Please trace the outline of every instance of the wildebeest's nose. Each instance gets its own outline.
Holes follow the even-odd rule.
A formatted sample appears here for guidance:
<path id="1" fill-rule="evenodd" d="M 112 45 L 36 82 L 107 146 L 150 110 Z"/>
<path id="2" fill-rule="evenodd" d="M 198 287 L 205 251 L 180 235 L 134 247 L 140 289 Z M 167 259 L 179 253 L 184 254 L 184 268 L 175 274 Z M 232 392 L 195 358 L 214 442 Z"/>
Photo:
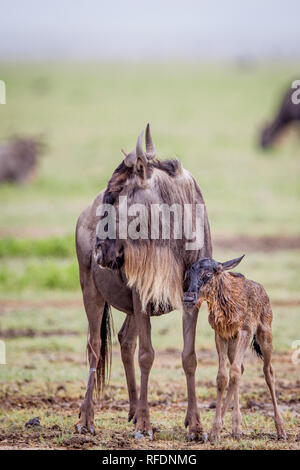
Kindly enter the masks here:
<path id="1" fill-rule="evenodd" d="M 101 265 L 103 261 L 103 257 L 102 252 L 101 252 L 97 254 L 96 261 L 98 265 Z"/>
<path id="2" fill-rule="evenodd" d="M 197 292 L 185 292 L 183 298 L 183 303 L 189 305 L 195 305 L 197 301 L 198 296 Z"/>
<path id="3" fill-rule="evenodd" d="M 101 240 L 97 235 L 96 237 L 95 244 L 95 248 L 98 249 L 101 247 Z"/>

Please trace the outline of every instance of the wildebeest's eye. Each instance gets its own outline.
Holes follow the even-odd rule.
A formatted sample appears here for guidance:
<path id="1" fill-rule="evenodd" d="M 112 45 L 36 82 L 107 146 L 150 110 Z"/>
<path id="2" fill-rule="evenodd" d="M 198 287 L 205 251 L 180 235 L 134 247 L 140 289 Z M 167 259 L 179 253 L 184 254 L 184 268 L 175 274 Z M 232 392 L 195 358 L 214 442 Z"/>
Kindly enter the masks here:
<path id="1" fill-rule="evenodd" d="M 212 273 L 205 273 L 202 279 L 204 281 L 202 282 L 207 282 L 211 279 L 212 275 Z"/>

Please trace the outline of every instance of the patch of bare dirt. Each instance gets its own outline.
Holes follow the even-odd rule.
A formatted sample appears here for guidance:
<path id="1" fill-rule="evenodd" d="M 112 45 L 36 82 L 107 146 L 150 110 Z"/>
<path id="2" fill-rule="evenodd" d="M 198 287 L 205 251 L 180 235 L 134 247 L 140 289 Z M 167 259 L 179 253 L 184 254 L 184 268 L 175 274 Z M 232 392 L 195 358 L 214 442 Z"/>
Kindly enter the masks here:
<path id="1" fill-rule="evenodd" d="M 20 409 L 37 408 L 41 408 L 50 407 L 54 409 L 78 409 L 80 405 L 81 401 L 80 399 L 76 400 L 72 397 L 55 395 L 56 396 L 28 395 L 25 396 L 7 392 L 2 396 L 0 398 L 0 404 L 2 408 L 12 409 L 13 408 Z"/>
<path id="2" fill-rule="evenodd" d="M 79 332 L 70 330 L 54 329 L 55 330 L 38 331 L 30 328 L 24 329 L 19 329 L 11 328 L 6 330 L 0 330 L 0 338 L 7 339 L 17 338 L 22 337 L 28 337 L 32 338 L 37 337 L 62 336 L 76 336 L 80 334 Z"/>
<path id="3" fill-rule="evenodd" d="M 283 250 L 296 250 L 300 249 L 300 236 L 263 236 L 259 237 L 244 235 L 237 235 L 235 236 L 221 235 L 216 234 L 213 238 L 213 246 L 219 249 L 226 250 L 235 250 L 245 252 L 254 252 L 258 251 L 267 252 L 271 252 Z"/>
<path id="4" fill-rule="evenodd" d="M 50 443 L 49 444 L 41 447 L 46 448 L 52 448 L 51 442 L 56 438 L 60 436 L 61 431 L 51 431 L 53 432 L 47 430 L 47 432 L 43 431 L 39 431 L 31 432 L 27 434 L 23 432 L 17 431 L 6 433 L 0 431 L 0 447 L 9 449 L 11 448 L 16 449 L 31 448 L 34 446 L 40 448 L 41 444 L 41 439 L 46 440 Z"/>
<path id="5" fill-rule="evenodd" d="M 0 299 L 0 312 L 7 313 L 16 310 L 40 309 L 49 308 L 62 308 L 60 309 L 69 308 L 83 308 L 83 303 L 81 298 L 76 298 L 74 299 L 52 299 L 40 301 L 34 301 L 26 299 L 22 300 L 8 299 Z"/>
<path id="6" fill-rule="evenodd" d="M 20 310 L 24 311 L 32 309 L 41 309 L 52 308 L 61 309 L 76 308 L 83 309 L 83 303 L 81 298 L 76 298 L 74 299 L 60 299 L 40 301 L 34 301 L 25 299 L 21 300 L 7 299 L 0 299 L 0 314 L 8 314 L 13 311 Z M 271 301 L 273 306 L 280 307 L 296 307 L 300 306 L 300 299 L 272 299 Z M 25 336 L 29 337 L 40 336 L 41 334 L 32 329 L 22 330 L 14 330 L 23 334 L 15 334 L 9 330 L 5 333 L 0 332 L 0 334 L 7 334 L 6 338 L 10 337 Z M 45 332 L 41 336 L 48 336 L 54 334 L 60 335 L 77 334 L 76 332 L 69 332 L 63 333 L 63 330 L 57 330 L 59 333 Z M 166 350 L 166 353 L 172 353 L 172 348 Z"/>
<path id="7" fill-rule="evenodd" d="M 68 448 L 77 449 L 81 449 L 89 447 L 94 445 L 97 444 L 96 438 L 88 435 L 74 435 L 73 437 L 67 438 L 62 441 L 62 445 Z"/>
<path id="8" fill-rule="evenodd" d="M 277 307 L 295 307 L 300 306 L 300 299 L 286 299 L 288 300 L 283 299 L 281 300 L 273 300 L 271 301 L 272 305 L 276 306 Z"/>

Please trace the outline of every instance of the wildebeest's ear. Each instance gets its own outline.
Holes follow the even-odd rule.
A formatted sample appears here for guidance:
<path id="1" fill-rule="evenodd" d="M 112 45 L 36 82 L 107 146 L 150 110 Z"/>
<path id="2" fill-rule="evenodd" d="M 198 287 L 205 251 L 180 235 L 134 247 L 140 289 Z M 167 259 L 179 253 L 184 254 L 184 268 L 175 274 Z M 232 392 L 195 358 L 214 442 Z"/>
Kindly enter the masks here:
<path id="1" fill-rule="evenodd" d="M 136 164 L 137 156 L 136 158 L 136 153 L 137 152 L 133 151 L 128 154 L 127 155 L 123 148 L 122 150 L 122 154 L 123 153 L 125 157 L 124 159 L 124 163 L 128 168 L 132 167 Z"/>
<path id="2" fill-rule="evenodd" d="M 244 257 L 246 255 L 242 255 L 241 257 L 233 259 L 229 261 L 227 261 L 223 263 L 221 263 L 224 270 L 227 270 L 235 268 L 241 261 Z"/>

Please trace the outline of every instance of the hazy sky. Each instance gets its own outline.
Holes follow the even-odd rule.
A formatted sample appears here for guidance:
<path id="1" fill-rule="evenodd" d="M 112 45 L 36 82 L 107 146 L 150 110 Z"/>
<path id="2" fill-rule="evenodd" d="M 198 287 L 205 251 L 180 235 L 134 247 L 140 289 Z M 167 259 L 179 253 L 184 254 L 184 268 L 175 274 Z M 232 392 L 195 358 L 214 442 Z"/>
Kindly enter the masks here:
<path id="1" fill-rule="evenodd" d="M 244 56 L 256 58 L 289 58 L 300 57 L 300 0 L 197 0 L 153 0 L 149 1 L 127 0 L 102 1 L 98 0 L 0 0 L 0 60 L 35 59 L 89 60 L 93 59 L 118 60 L 162 60 L 210 58 L 230 59 Z"/>

